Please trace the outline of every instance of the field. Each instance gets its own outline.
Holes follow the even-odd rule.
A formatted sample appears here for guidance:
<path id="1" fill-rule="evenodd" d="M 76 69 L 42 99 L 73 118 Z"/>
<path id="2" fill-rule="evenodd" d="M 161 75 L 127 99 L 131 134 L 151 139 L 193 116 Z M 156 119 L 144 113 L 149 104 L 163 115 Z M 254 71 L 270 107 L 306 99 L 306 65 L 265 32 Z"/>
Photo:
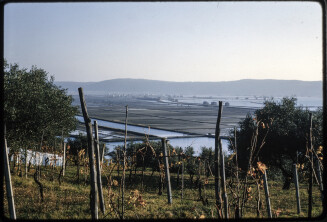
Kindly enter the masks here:
<path id="1" fill-rule="evenodd" d="M 204 135 L 209 133 L 214 134 L 217 120 L 218 106 L 184 105 L 173 103 L 162 103 L 154 101 L 131 97 L 117 98 L 109 98 L 108 101 L 105 97 L 87 96 L 85 98 L 87 105 L 89 116 L 93 118 L 96 118 L 124 123 L 125 119 L 125 105 L 128 105 L 128 123 L 133 124 L 168 130 Z M 255 109 L 231 107 L 224 106 L 223 110 L 223 114 L 221 122 L 221 134 L 226 135 L 230 129 L 237 125 L 238 122 L 245 118 L 248 113 L 253 113 Z M 75 104 L 80 106 L 78 98 L 75 96 Z"/>
<path id="2" fill-rule="evenodd" d="M 17 219 L 91 219 L 89 195 L 90 189 L 88 178 L 84 173 L 80 175 L 79 183 L 77 183 L 76 166 L 70 165 L 66 169 L 66 173 L 59 184 L 59 167 L 55 168 L 47 167 L 42 169 L 42 175 L 40 181 L 43 186 L 44 200 L 41 202 L 39 187 L 32 177 L 35 171 L 32 167 L 27 178 L 18 176 L 16 172 L 12 174 L 13 188 L 15 200 Z M 151 169 L 145 170 L 144 188 L 141 187 L 141 172 L 137 171 L 135 176 L 133 171 L 129 182 L 129 170 L 126 174 L 125 219 L 147 219 L 170 218 L 187 218 L 191 219 L 200 218 L 217 218 L 217 213 L 214 203 L 214 178 L 210 175 L 209 183 L 205 185 L 205 194 L 208 199 L 208 204 L 204 205 L 199 199 L 199 195 L 196 183 L 190 181 L 189 175 L 185 173 L 185 187 L 183 201 L 181 198 L 181 187 L 177 185 L 177 174 L 171 174 L 173 201 L 171 205 L 167 204 L 166 189 L 163 189 L 162 195 L 158 195 L 158 183 L 159 175 L 157 171 L 151 177 Z M 297 214 L 295 194 L 295 189 L 293 185 L 287 190 L 282 190 L 282 183 L 268 180 L 272 207 L 273 217 L 284 218 L 292 218 L 307 217 L 307 202 L 308 198 L 307 189 L 307 183 L 300 184 L 300 190 L 302 210 L 300 215 Z M 111 176 L 113 183 L 110 190 L 108 182 L 108 177 L 113 167 L 104 166 L 102 173 L 103 188 L 105 205 L 106 212 L 103 215 L 99 208 L 99 219 L 119 219 L 118 213 L 117 201 L 119 189 L 115 181 L 120 181 L 121 171 L 119 178 L 115 167 Z M 244 218 L 257 218 L 255 195 L 256 186 L 252 186 L 252 194 L 253 198 L 248 200 L 244 213 Z M 313 217 L 319 216 L 322 212 L 322 204 L 318 187 L 314 184 L 313 195 Z M 260 188 L 262 203 L 259 218 L 267 218 L 266 208 L 264 194 L 264 190 Z M 228 196 L 230 203 L 229 210 L 230 218 L 234 218 L 234 208 L 232 204 L 233 196 L 228 190 Z M 9 216 L 7 205 L 7 201 L 4 201 L 5 209 L 5 215 Z M 141 195 L 141 199 L 138 199 L 137 191 Z"/>

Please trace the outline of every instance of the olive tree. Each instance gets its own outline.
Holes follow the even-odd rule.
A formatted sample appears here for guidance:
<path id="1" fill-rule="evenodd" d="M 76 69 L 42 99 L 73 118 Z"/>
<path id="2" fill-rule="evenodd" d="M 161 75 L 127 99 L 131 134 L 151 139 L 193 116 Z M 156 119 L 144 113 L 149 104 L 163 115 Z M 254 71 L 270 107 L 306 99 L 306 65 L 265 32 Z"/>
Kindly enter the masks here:
<path id="1" fill-rule="evenodd" d="M 269 167 L 280 170 L 284 178 L 284 189 L 289 188 L 292 175 L 292 164 L 297 163 L 301 164 L 307 162 L 306 156 L 307 146 L 309 139 L 309 114 L 311 111 L 300 106 L 296 106 L 297 99 L 292 97 L 290 98 L 283 98 L 281 101 L 277 102 L 272 99 L 265 102 L 265 106 L 261 109 L 256 110 L 253 115 L 248 114 L 246 118 L 239 123 L 239 128 L 237 131 L 237 141 L 239 166 L 246 172 L 247 172 L 251 144 L 254 133 L 258 127 L 257 144 L 257 148 L 253 154 L 255 161 L 261 161 Z M 313 146 L 317 148 L 322 144 L 322 110 L 313 111 Z M 234 130 L 229 133 L 233 141 L 234 136 Z M 233 150 L 232 145 L 228 149 Z"/>
<path id="2" fill-rule="evenodd" d="M 32 66 L 30 70 L 24 68 L 20 68 L 17 64 L 9 65 L 6 61 L 4 64 L 4 119 L 7 129 L 7 137 L 9 146 L 13 148 L 29 148 L 34 147 L 38 149 L 43 141 L 48 141 L 52 140 L 57 136 L 67 135 L 71 130 L 75 129 L 77 123 L 75 116 L 77 113 L 77 107 L 72 106 L 72 97 L 68 95 L 65 89 L 62 89 L 54 84 L 54 76 L 49 76 L 45 70 Z"/>

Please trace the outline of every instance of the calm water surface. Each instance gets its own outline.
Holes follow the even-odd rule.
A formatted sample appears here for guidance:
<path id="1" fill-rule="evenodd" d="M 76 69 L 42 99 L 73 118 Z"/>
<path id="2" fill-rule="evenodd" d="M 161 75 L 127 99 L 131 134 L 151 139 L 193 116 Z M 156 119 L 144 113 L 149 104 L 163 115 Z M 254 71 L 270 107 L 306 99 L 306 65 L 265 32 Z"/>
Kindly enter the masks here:
<path id="1" fill-rule="evenodd" d="M 175 132 L 164 130 L 154 129 L 145 127 L 129 125 L 127 125 L 127 129 L 128 131 L 140 133 L 154 136 L 163 137 L 174 137 L 187 136 L 188 134 L 183 133 Z M 118 123 L 107 121 L 96 119 L 91 118 L 92 123 L 93 125 L 93 121 L 96 120 L 99 126 L 109 127 L 115 129 L 125 130 L 125 124 Z M 80 122 L 84 123 L 84 118 L 81 116 L 76 116 L 76 119 Z"/>

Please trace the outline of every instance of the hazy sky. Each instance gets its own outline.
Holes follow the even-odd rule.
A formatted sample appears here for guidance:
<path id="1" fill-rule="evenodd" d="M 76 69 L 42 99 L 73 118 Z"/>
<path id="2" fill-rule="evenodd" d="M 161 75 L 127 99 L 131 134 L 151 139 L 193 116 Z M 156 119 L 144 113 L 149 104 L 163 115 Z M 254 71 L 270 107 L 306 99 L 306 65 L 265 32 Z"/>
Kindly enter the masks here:
<path id="1" fill-rule="evenodd" d="M 142 3 L 119 2 L 117 3 L 13 3 L 5 5 L 4 56 L 11 63 L 17 63 L 22 67 L 30 68 L 32 64 L 44 69 L 54 76 L 56 81 L 98 81 L 117 78 L 139 78 L 175 81 L 225 81 L 243 79 L 293 79 L 314 81 L 322 79 L 322 10 L 320 4 L 313 2 L 171 2 L 162 3 L 158 2 Z"/>

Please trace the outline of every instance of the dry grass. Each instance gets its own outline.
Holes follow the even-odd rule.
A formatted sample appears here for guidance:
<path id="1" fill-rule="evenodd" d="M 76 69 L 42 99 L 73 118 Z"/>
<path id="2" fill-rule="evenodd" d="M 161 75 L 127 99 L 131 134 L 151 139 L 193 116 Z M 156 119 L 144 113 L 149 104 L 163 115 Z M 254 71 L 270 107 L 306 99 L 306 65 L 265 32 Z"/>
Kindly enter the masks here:
<path id="1" fill-rule="evenodd" d="M 40 181 L 44 186 L 44 201 L 41 202 L 38 186 L 34 181 L 32 175 L 35 171 L 32 169 L 27 179 L 13 174 L 12 177 L 16 209 L 16 214 L 18 219 L 91 219 L 89 205 L 89 200 L 90 186 L 84 183 L 84 177 L 82 174 L 79 185 L 76 182 L 76 167 L 69 166 L 66 172 L 66 176 L 60 186 L 57 178 L 59 171 L 58 169 L 44 171 Z M 190 183 L 188 175 L 185 176 L 185 180 L 184 200 L 180 199 L 181 190 L 176 185 L 176 175 L 172 173 L 173 202 L 170 206 L 167 203 L 166 188 L 162 195 L 158 195 L 157 184 L 158 179 L 157 174 L 150 178 L 151 171 L 147 170 L 145 178 L 145 187 L 143 192 L 141 191 L 140 178 L 132 176 L 132 184 L 128 184 L 128 172 L 126 183 L 126 208 L 125 219 L 133 219 L 186 218 L 192 219 L 197 218 L 217 218 L 217 213 L 214 206 L 214 193 L 213 178 L 211 178 L 209 183 L 206 187 L 206 194 L 209 200 L 209 205 L 204 206 L 202 202 L 197 200 L 199 196 L 195 185 Z M 269 185 L 271 197 L 271 204 L 275 217 L 284 218 L 295 218 L 307 216 L 307 184 L 300 184 L 302 212 L 301 215 L 297 215 L 295 193 L 294 185 L 288 190 L 282 190 L 282 182 L 269 181 Z M 108 183 L 106 176 L 109 170 L 105 167 L 103 170 L 103 187 L 106 211 L 105 216 L 99 211 L 99 218 L 114 219 L 118 217 L 114 210 L 118 210 L 117 206 L 109 205 Z M 314 197 L 313 216 L 316 217 L 321 214 L 323 209 L 318 188 L 314 185 L 313 199 Z M 134 190 L 138 190 L 146 205 L 138 204 L 134 205 L 135 200 L 128 204 L 128 199 L 130 195 L 133 199 Z M 257 218 L 256 210 L 251 208 L 246 208 L 244 217 L 249 218 Z M 263 203 L 260 217 L 267 218 L 264 197 L 264 190 L 261 191 Z M 112 190 L 114 203 L 117 203 L 118 191 L 118 187 L 113 185 Z M 252 207 L 257 206 L 254 198 L 248 201 L 247 206 Z M 4 202 L 5 208 L 5 215 L 9 217 L 6 198 Z M 230 212 L 231 217 L 234 217 L 233 213 L 233 207 L 231 207 Z M 118 180 L 116 172 L 114 172 L 113 178 Z M 231 202 L 232 195 L 229 192 L 228 196 Z M 53 181 L 48 180 L 53 173 Z"/>

